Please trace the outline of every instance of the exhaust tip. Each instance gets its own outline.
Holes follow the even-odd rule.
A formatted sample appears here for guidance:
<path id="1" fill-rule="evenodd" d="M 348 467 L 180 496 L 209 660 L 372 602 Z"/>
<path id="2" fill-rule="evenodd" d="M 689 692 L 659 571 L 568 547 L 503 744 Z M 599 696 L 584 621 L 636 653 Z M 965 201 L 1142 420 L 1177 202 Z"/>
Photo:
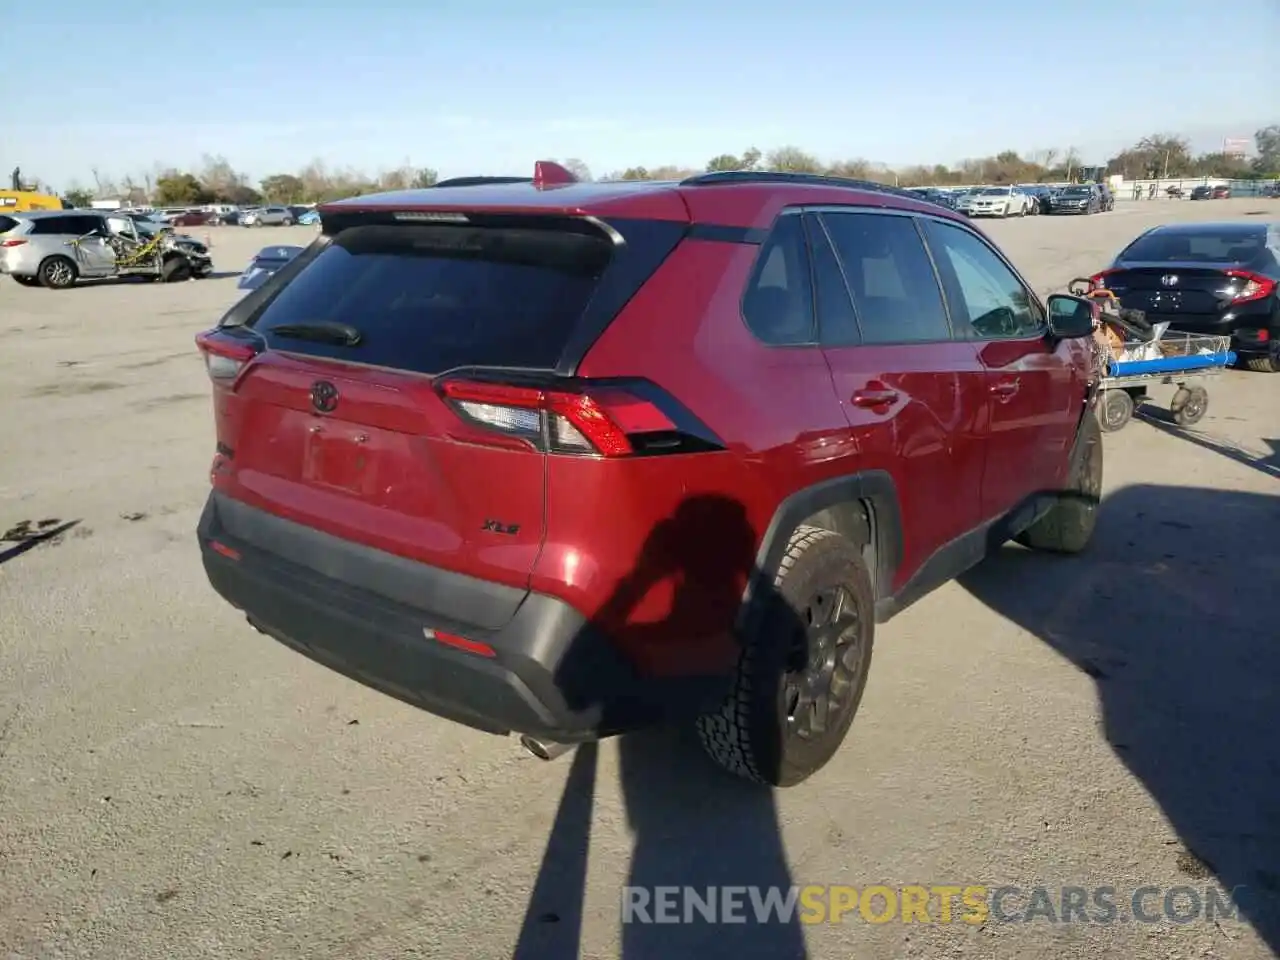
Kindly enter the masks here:
<path id="1" fill-rule="evenodd" d="M 527 735 L 521 735 L 519 741 L 522 747 L 535 757 L 545 761 L 553 760 L 572 749 L 572 745 L 551 741 L 543 740 Z"/>

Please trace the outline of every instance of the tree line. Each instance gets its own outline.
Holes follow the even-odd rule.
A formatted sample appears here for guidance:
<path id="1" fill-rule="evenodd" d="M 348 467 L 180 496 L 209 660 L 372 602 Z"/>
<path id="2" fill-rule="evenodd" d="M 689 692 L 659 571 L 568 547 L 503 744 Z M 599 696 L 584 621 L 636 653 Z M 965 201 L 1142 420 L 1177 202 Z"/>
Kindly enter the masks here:
<path id="1" fill-rule="evenodd" d="M 374 175 L 348 168 L 332 168 L 317 159 L 299 171 L 274 173 L 256 182 L 221 156 L 205 156 L 193 170 L 159 166 L 152 172 L 113 178 L 94 167 L 92 185 L 74 184 L 60 194 L 76 206 L 85 206 L 95 199 L 119 198 L 136 205 L 179 206 L 219 203 L 242 205 L 259 203 L 306 204 L 388 190 L 428 187 L 438 182 L 437 170 L 408 164 Z M 601 180 L 644 180 L 679 179 L 706 171 L 769 171 L 815 173 L 907 186 L 941 186 L 982 183 L 998 184 L 1076 180 L 1086 169 L 1076 148 L 1039 150 L 1026 156 L 1012 149 L 951 165 L 922 165 L 894 168 L 859 158 L 828 162 L 796 146 L 783 146 L 764 152 L 752 147 L 739 154 L 721 154 L 710 159 L 702 169 L 677 165 L 637 166 L 606 174 Z M 1195 155 L 1187 138 L 1172 134 L 1150 134 L 1107 160 L 1105 173 L 1122 175 L 1128 180 L 1183 177 L 1280 178 L 1280 123 L 1260 128 L 1254 135 L 1255 152 L 1251 159 L 1214 152 Z M 573 158 L 560 161 L 582 180 L 595 179 L 584 161 Z M 23 185 L 55 193 L 48 185 L 28 178 Z"/>

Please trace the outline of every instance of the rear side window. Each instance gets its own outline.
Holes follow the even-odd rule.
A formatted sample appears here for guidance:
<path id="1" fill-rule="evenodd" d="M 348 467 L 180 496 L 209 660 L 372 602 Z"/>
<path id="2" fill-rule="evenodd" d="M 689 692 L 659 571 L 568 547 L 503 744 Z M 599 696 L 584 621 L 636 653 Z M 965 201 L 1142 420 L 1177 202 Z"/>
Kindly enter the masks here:
<path id="1" fill-rule="evenodd" d="M 11 217 L 0 215 L 0 234 L 6 233 L 14 228 L 18 225 L 19 221 Z"/>
<path id="2" fill-rule="evenodd" d="M 33 226 L 31 233 L 35 235 L 57 235 L 80 236 L 93 232 L 101 227 L 102 222 L 99 218 L 83 216 L 56 216 L 39 218 L 33 221 Z"/>
<path id="3" fill-rule="evenodd" d="M 277 349 L 424 373 L 438 373 L 463 365 L 549 369 L 555 366 L 610 260 L 611 243 L 602 236 L 556 229 L 428 225 L 374 226 L 347 228 L 280 292 L 252 324 Z M 354 346 L 270 334 L 279 325 L 343 323 L 359 329 L 362 341 Z"/>
<path id="4" fill-rule="evenodd" d="M 1186 260 L 1231 263 L 1248 263 L 1262 254 L 1265 248 L 1266 235 L 1264 228 L 1253 231 L 1206 232 L 1193 234 L 1182 232 L 1171 233 L 1157 232 L 1141 237 L 1122 252 L 1119 259 L 1130 261 L 1167 261 Z"/>
<path id="5" fill-rule="evenodd" d="M 839 258 L 854 301 L 864 344 L 890 344 L 949 340 L 951 336 L 944 301 L 927 251 L 912 217 L 857 213 L 824 213 L 821 217 Z"/>
<path id="6" fill-rule="evenodd" d="M 779 219 L 762 247 L 742 301 L 742 312 L 748 327 L 764 343 L 772 345 L 792 345 L 814 343 L 814 314 L 810 272 L 802 219 L 798 214 L 784 214 Z"/>

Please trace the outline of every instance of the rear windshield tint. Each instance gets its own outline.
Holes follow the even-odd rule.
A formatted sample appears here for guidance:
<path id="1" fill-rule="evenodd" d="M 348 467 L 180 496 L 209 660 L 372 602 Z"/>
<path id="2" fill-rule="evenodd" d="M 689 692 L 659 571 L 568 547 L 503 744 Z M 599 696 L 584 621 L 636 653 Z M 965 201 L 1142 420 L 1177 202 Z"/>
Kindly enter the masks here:
<path id="1" fill-rule="evenodd" d="M 434 374 L 459 366 L 503 366 L 553 369 L 608 263 L 611 246 L 605 237 L 552 229 L 436 225 L 376 226 L 346 229 L 275 297 L 252 325 L 276 349 Z M 347 323 L 361 331 L 361 342 L 353 347 L 270 335 L 279 324 L 327 322 Z"/>
<path id="2" fill-rule="evenodd" d="M 1250 230 L 1210 231 L 1194 234 L 1185 232 L 1155 233 L 1139 238 L 1121 254 L 1121 259 L 1131 261 L 1200 261 L 1220 263 L 1249 263 L 1266 251 L 1266 232 L 1263 228 Z"/>

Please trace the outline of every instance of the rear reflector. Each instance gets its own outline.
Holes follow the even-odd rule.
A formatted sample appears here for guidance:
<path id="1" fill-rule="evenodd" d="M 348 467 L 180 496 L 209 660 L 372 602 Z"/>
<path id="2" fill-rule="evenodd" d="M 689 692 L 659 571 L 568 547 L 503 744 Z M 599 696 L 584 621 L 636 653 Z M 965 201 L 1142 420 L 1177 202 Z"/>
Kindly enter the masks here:
<path id="1" fill-rule="evenodd" d="M 496 651 L 489 645 L 456 635 L 424 627 L 423 633 L 426 638 L 471 654 L 492 658 L 496 657 Z"/>
<path id="2" fill-rule="evenodd" d="M 219 554 L 233 561 L 239 561 L 241 558 L 241 554 L 232 548 L 215 540 L 210 540 L 209 545 L 210 549 Z"/>
<path id="3" fill-rule="evenodd" d="M 619 457 L 636 453 L 631 435 L 647 433 L 673 432 L 677 429 L 668 416 L 654 404 L 620 389 L 608 388 L 585 391 L 565 391 L 476 381 L 453 380 L 440 383 L 439 391 L 467 421 L 507 435 L 524 439 L 537 448 L 556 453 Z"/>
<path id="4" fill-rule="evenodd" d="M 0 240 L 0 248 L 11 248 L 20 246 L 29 242 L 24 239 L 11 238 L 9 239 Z"/>

